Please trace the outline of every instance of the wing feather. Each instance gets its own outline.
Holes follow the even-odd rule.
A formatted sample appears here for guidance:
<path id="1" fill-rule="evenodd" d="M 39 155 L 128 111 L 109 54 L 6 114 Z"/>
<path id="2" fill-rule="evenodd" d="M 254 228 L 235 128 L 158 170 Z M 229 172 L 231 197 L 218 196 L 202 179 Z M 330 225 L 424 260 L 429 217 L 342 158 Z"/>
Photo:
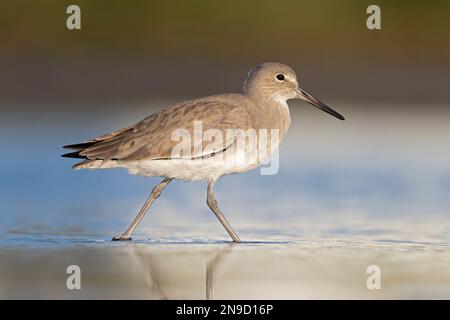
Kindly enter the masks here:
<path id="1" fill-rule="evenodd" d="M 172 141 L 172 133 L 177 129 L 187 130 L 193 138 L 195 121 L 201 121 L 203 133 L 209 129 L 216 129 L 221 131 L 224 138 L 226 129 L 243 128 L 250 128 L 251 118 L 245 107 L 238 103 L 230 103 L 230 99 L 219 99 L 216 96 L 190 101 L 166 108 L 146 118 L 132 126 L 115 131 L 87 141 L 83 143 L 65 146 L 65 148 L 74 149 L 78 151 L 68 154 L 74 157 L 92 160 L 122 160 L 126 161 L 141 160 L 167 159 L 171 157 L 172 150 L 179 141 Z M 205 154 L 197 154 L 193 144 L 191 151 L 192 157 L 205 156 Z M 204 147 L 209 142 L 202 142 Z"/>

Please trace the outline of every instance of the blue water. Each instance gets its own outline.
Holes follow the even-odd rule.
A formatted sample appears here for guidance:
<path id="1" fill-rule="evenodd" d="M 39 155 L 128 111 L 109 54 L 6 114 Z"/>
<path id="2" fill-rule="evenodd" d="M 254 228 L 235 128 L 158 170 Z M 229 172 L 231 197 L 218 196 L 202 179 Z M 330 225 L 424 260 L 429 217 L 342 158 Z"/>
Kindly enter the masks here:
<path id="1" fill-rule="evenodd" d="M 261 176 L 258 170 L 243 174 L 224 177 L 217 184 L 216 195 L 223 210 L 236 229 L 250 241 L 261 241 L 330 238 L 413 241 L 450 242 L 450 165 L 444 161 L 449 155 L 438 145 L 444 141 L 442 130 L 432 134 L 433 121 L 429 121 L 431 139 L 421 142 L 414 137 L 387 134 L 391 124 L 381 121 L 381 127 L 366 127 L 362 130 L 357 120 L 370 121 L 369 116 L 360 115 L 354 121 L 342 126 L 322 118 L 309 119 L 314 125 L 302 118 L 296 120 L 281 150 L 280 171 L 274 176 Z M 130 123 L 120 119 L 127 110 L 105 118 L 79 119 L 62 123 L 61 115 L 55 115 L 45 122 L 42 118 L 28 125 L 28 130 L 15 131 L 11 123 L 2 123 L 1 149 L 7 152 L 0 160 L 0 233 L 13 235 L 92 236 L 107 240 L 124 230 L 145 200 L 150 190 L 161 179 L 132 176 L 123 170 L 73 171 L 70 167 L 75 161 L 59 157 L 64 151 L 61 146 L 95 136 Z M 206 187 L 203 183 L 175 181 L 168 186 L 137 230 L 137 235 L 142 238 L 159 239 L 169 237 L 229 240 L 206 206 Z M 413 132 L 414 120 L 398 124 L 406 132 Z M 439 151 L 434 153 L 426 152 L 427 148 Z M 441 123 L 436 120 L 436 128 Z"/>
<path id="2" fill-rule="evenodd" d="M 280 170 L 276 175 L 262 176 L 258 170 L 242 174 L 223 177 L 216 185 L 216 196 L 223 211 L 244 243 L 232 246 L 228 236 L 206 205 L 206 187 L 204 183 L 175 181 L 167 187 L 138 227 L 131 242 L 112 242 L 111 238 L 125 230 L 159 179 L 128 175 L 124 170 L 74 171 L 70 168 L 74 161 L 60 157 L 62 145 L 77 142 L 129 124 L 146 114 L 143 110 L 131 114 L 127 109 L 111 114 L 98 110 L 96 116 L 76 118 L 77 108 L 70 114 L 36 114 L 36 119 L 16 130 L 24 115 L 18 113 L 0 117 L 0 268 L 0 299 L 19 298 L 96 299 L 108 298 L 167 299 L 339 299 L 344 298 L 385 299 L 450 298 L 450 160 L 448 116 L 405 118 L 393 114 L 375 115 L 351 113 L 345 125 L 311 114 L 296 118 L 280 153 Z M 382 269 L 382 290 L 367 290 L 367 268 L 375 264 Z M 81 268 L 82 290 L 68 290 L 66 267 L 74 264 Z"/>

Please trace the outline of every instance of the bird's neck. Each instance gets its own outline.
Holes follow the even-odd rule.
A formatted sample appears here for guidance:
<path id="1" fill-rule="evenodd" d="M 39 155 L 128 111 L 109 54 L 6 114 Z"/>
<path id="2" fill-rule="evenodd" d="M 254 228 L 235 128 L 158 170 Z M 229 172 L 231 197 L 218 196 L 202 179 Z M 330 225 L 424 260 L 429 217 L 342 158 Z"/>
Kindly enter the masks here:
<path id="1" fill-rule="evenodd" d="M 281 96 L 267 96 L 255 95 L 249 96 L 247 95 L 248 98 L 252 100 L 255 105 L 256 109 L 256 117 L 259 118 L 258 124 L 259 122 L 261 124 L 261 128 L 270 129 L 280 129 L 280 136 L 284 137 L 291 123 L 291 119 L 289 109 L 289 107 L 285 98 Z"/>

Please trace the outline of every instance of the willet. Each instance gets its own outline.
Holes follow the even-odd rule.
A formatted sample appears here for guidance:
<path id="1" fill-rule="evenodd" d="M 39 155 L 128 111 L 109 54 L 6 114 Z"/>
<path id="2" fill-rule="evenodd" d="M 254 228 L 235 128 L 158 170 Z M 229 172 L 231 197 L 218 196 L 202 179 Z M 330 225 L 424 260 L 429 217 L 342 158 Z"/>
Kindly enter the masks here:
<path id="1" fill-rule="evenodd" d="M 203 180 L 207 182 L 207 204 L 235 242 L 241 241 L 238 236 L 220 210 L 214 195 L 214 184 L 223 175 L 243 172 L 256 168 L 270 156 L 285 136 L 291 122 L 287 100 L 296 98 L 304 100 L 343 121 L 344 117 L 300 88 L 295 72 L 289 66 L 278 63 L 264 63 L 251 69 L 245 82 L 242 94 L 223 94 L 196 99 L 170 106 L 152 115 L 133 125 L 78 144 L 68 145 L 64 147 L 76 151 L 62 155 L 64 157 L 85 159 L 74 165 L 73 169 L 87 169 L 126 168 L 130 173 L 148 176 L 159 176 L 164 178 L 152 191 L 149 197 L 127 230 L 119 236 L 115 236 L 112 240 L 131 240 L 131 235 L 152 204 L 159 196 L 162 191 L 173 179 L 192 180 Z M 237 135 L 228 140 L 228 131 L 241 130 L 247 132 L 251 129 L 255 132 L 263 130 L 276 130 L 278 139 L 269 141 L 266 145 L 271 145 L 270 151 L 266 151 L 264 160 L 259 157 L 256 161 L 243 161 L 242 158 L 248 159 L 249 154 L 257 152 L 246 144 L 244 148 L 240 147 Z M 195 142 L 198 123 L 205 132 L 213 130 L 216 134 L 211 141 Z M 181 143 L 173 136 L 180 137 L 180 132 L 194 138 L 194 143 L 184 144 L 181 152 L 174 153 Z M 227 136 L 226 142 L 217 138 L 217 134 Z M 217 140 L 213 148 L 208 148 L 213 140 Z"/>

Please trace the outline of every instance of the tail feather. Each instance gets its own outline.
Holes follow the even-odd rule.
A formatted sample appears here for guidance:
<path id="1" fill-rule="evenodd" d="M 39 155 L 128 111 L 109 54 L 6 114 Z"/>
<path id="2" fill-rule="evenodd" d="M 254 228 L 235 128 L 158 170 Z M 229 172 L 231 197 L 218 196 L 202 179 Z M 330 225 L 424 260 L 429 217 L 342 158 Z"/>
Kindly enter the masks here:
<path id="1" fill-rule="evenodd" d="M 67 149 L 80 150 L 80 151 L 90 147 L 98 142 L 94 141 L 90 141 L 82 143 L 74 144 L 63 146 L 64 149 Z"/>
<path id="2" fill-rule="evenodd" d="M 117 148 L 123 140 L 123 136 L 121 135 L 134 130 L 133 126 L 121 129 L 120 129 L 93 139 L 80 143 L 63 146 L 64 149 L 71 149 L 76 151 L 63 154 L 61 157 L 81 159 L 85 160 L 78 163 L 73 166 L 74 169 L 81 169 L 90 168 L 90 169 L 108 166 L 113 164 L 114 160 L 112 158 Z"/>
<path id="3" fill-rule="evenodd" d="M 79 162 L 72 166 L 72 168 L 76 170 L 83 169 L 94 169 L 98 168 L 102 165 L 103 161 L 104 160 L 96 160 L 86 159 L 86 160 Z"/>
<path id="4" fill-rule="evenodd" d="M 83 143 L 72 145 L 65 146 L 64 148 L 72 149 L 76 149 L 77 151 L 67 153 L 60 155 L 66 158 L 83 159 L 83 161 L 79 162 L 71 167 L 76 170 L 83 169 L 95 169 L 102 168 L 105 164 L 105 160 L 97 158 L 91 158 L 88 156 L 83 154 L 83 150 L 84 152 L 88 146 L 94 146 L 99 142 L 89 143 Z"/>
<path id="5" fill-rule="evenodd" d="M 60 156 L 62 157 L 71 158 L 86 159 L 86 157 L 81 155 L 80 156 L 80 151 L 75 151 L 77 152 L 66 153 Z"/>

